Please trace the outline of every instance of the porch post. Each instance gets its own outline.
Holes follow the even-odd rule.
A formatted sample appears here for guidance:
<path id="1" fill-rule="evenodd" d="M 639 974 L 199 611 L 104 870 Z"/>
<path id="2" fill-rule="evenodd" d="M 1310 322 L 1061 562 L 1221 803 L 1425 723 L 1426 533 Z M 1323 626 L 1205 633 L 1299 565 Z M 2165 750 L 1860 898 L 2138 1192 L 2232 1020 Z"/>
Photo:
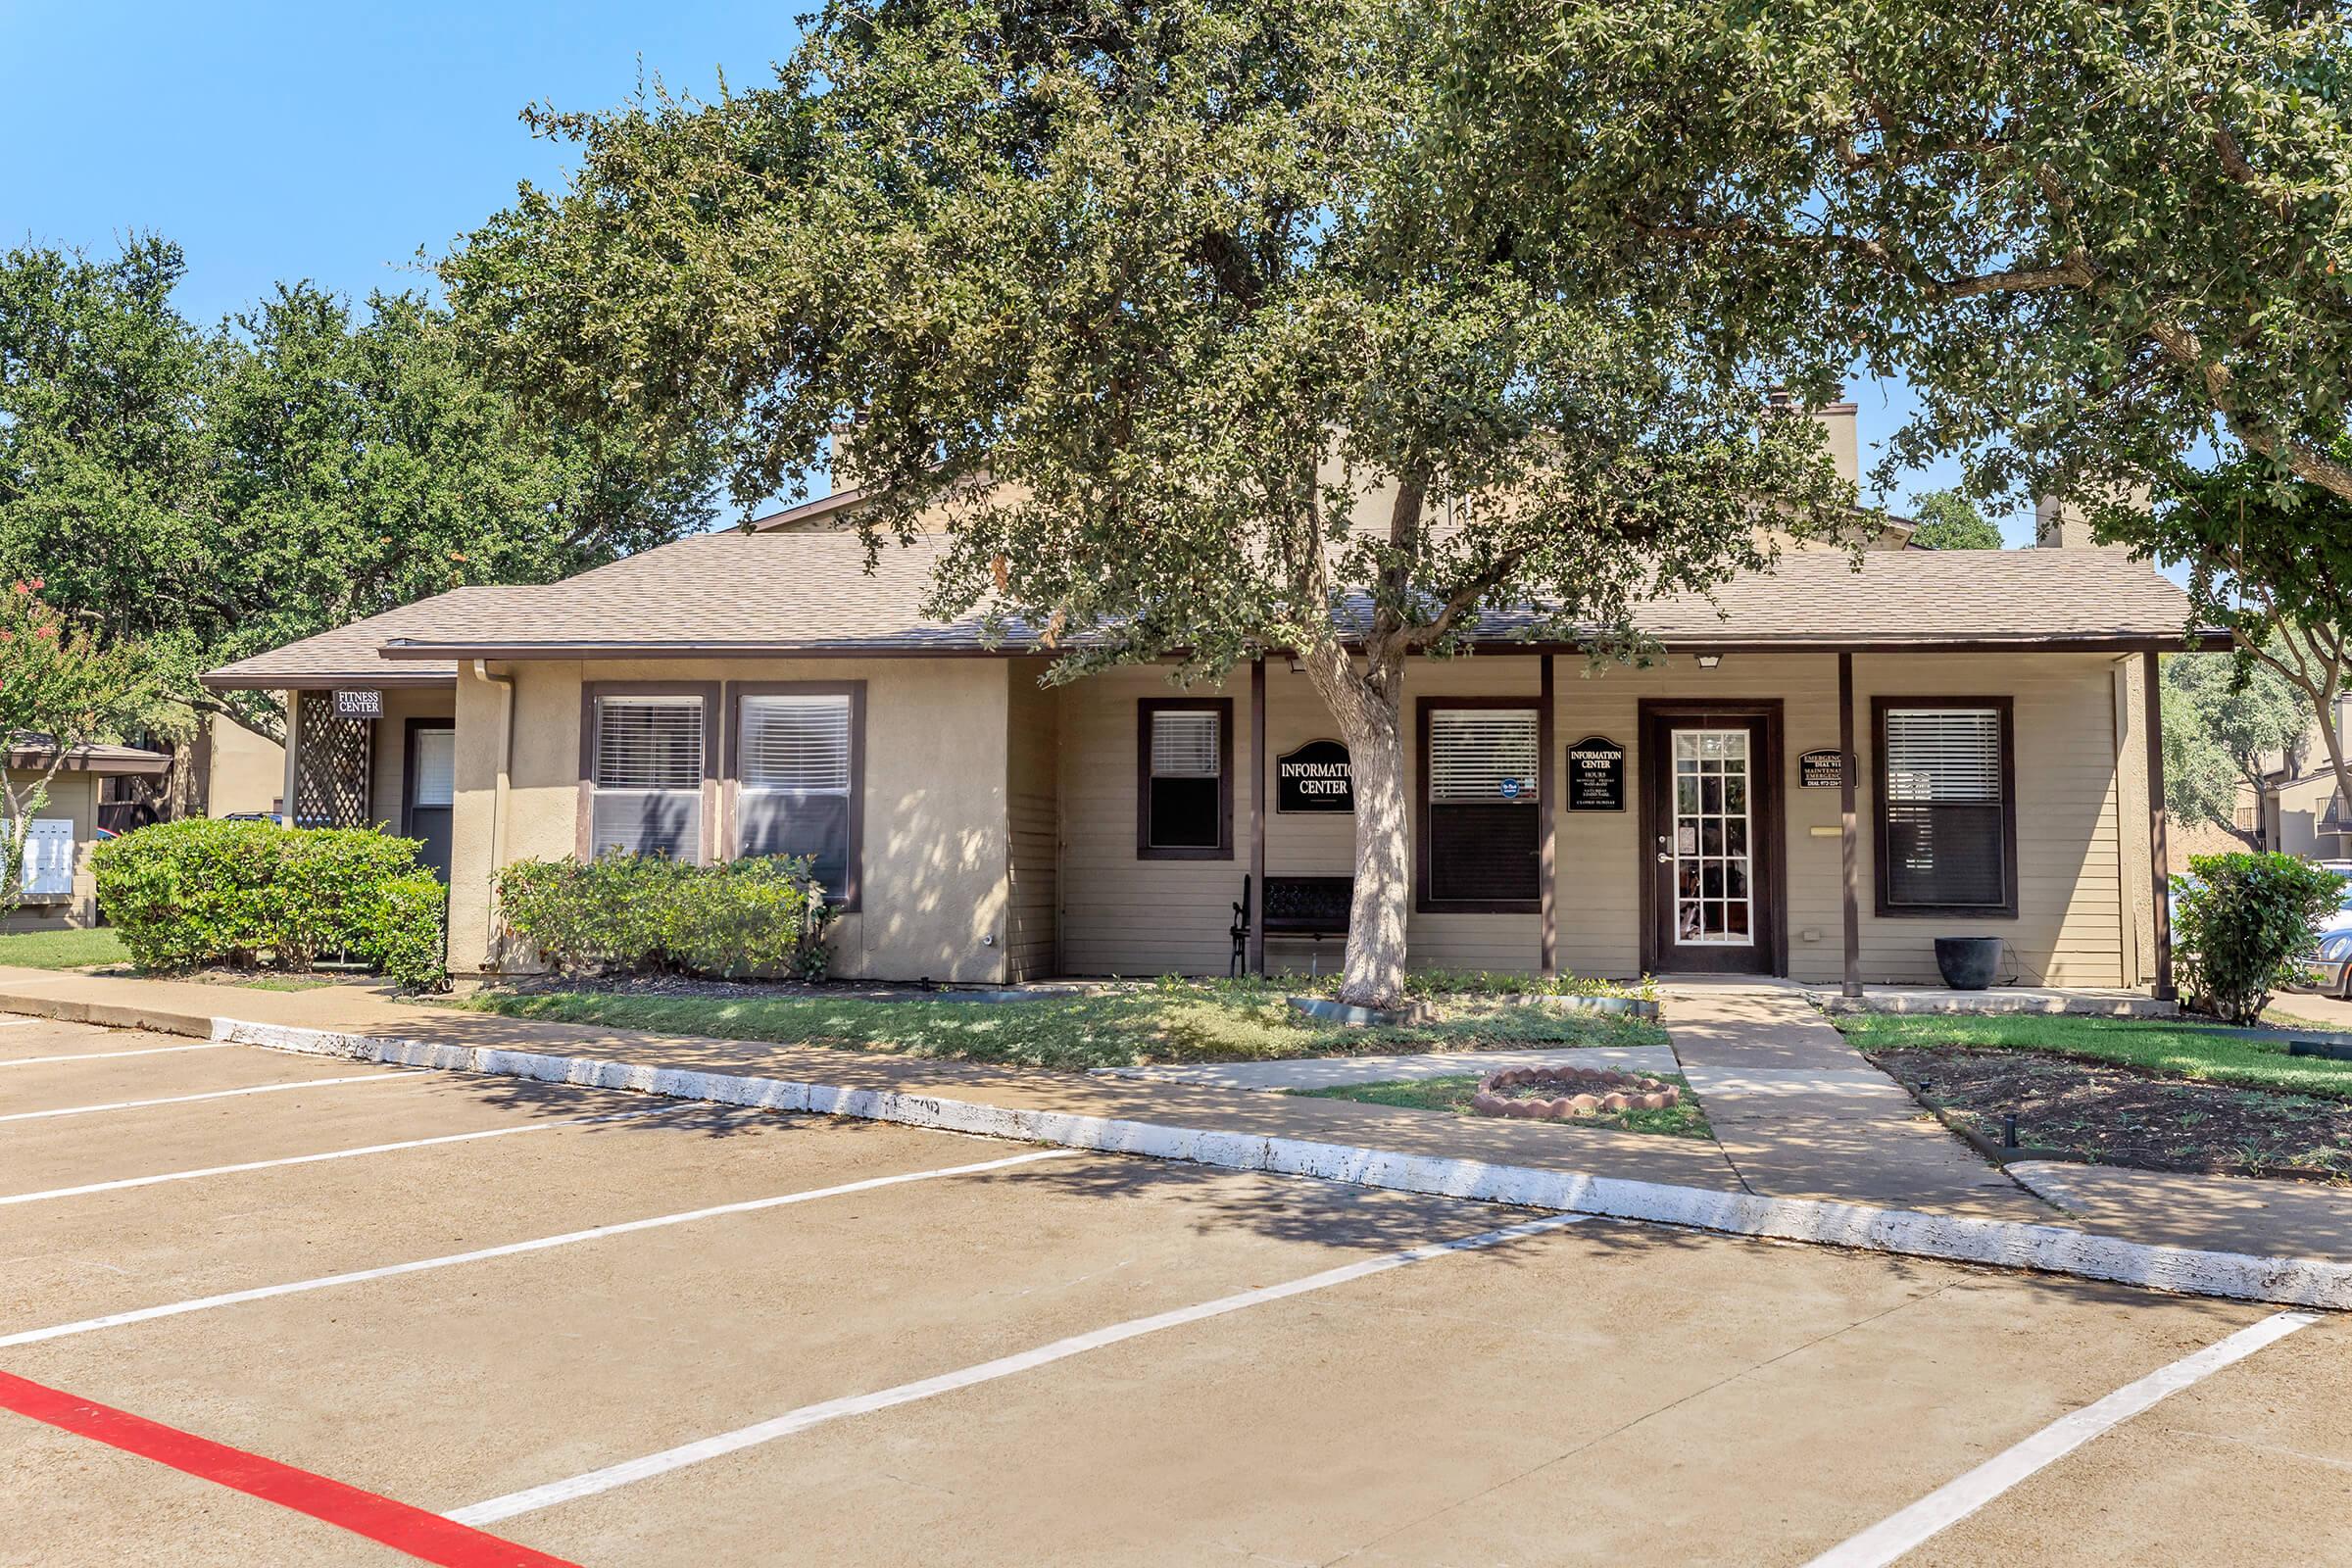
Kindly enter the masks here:
<path id="1" fill-rule="evenodd" d="M 1246 962 L 1249 972 L 1263 975 L 1265 966 L 1263 916 L 1266 864 L 1266 816 L 1264 795 L 1267 785 L 1266 751 L 1266 667 L 1262 653 L 1252 660 L 1250 677 L 1251 738 L 1250 862 L 1248 917 L 1249 929 Z"/>
<path id="2" fill-rule="evenodd" d="M 1540 877 L 1540 973 L 1547 979 L 1557 974 L 1554 797 L 1554 656 L 1546 653 L 1540 656 L 1540 670 L 1538 811 Z"/>
<path id="3" fill-rule="evenodd" d="M 280 694 L 285 706 L 284 732 L 284 768 L 280 810 L 287 826 L 297 825 L 294 819 L 299 761 L 298 757 L 302 738 L 299 731 L 300 692 L 288 689 Z"/>
<path id="4" fill-rule="evenodd" d="M 2154 949 L 2154 1000 L 2176 1001 L 2169 897 L 2168 840 L 2161 721 L 2161 692 L 2158 654 L 2152 649 L 2142 654 L 2143 713 L 2151 856 L 2151 879 Z"/>
<path id="5" fill-rule="evenodd" d="M 1848 651 L 1838 655 L 1840 764 L 1840 832 L 1842 878 L 1842 995 L 1856 999 L 1862 995 L 1859 938 L 1859 866 L 1857 814 L 1858 767 L 1854 732 L 1853 655 Z"/>

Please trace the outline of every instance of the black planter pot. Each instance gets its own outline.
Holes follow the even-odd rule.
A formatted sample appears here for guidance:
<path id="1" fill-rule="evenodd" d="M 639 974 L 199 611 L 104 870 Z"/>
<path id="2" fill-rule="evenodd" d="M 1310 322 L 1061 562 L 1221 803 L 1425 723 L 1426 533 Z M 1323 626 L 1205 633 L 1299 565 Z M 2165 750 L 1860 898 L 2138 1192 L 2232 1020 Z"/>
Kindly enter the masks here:
<path id="1" fill-rule="evenodd" d="M 1988 989 L 1997 974 L 2003 939 L 1995 937 L 1942 937 L 1935 939 L 1936 958 L 1945 986 L 1955 990 L 1974 991 Z"/>

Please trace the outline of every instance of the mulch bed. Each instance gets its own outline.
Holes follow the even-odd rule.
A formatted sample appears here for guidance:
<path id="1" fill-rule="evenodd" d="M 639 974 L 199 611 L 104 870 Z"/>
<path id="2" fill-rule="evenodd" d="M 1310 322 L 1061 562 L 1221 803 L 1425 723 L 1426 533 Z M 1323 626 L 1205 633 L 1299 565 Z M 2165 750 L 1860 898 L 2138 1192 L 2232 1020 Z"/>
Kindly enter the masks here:
<path id="1" fill-rule="evenodd" d="M 2352 1105 L 2338 1101 L 2153 1076 L 2104 1064 L 2028 1053 L 1916 1049 L 1870 1054 L 1870 1058 L 1930 1105 L 1966 1124 L 1988 1143 L 2001 1144 L 2007 1114 L 2016 1113 L 2020 1146 L 2069 1152 L 2099 1163 L 2167 1171 L 2262 1175 L 2306 1175 L 2352 1181 Z"/>

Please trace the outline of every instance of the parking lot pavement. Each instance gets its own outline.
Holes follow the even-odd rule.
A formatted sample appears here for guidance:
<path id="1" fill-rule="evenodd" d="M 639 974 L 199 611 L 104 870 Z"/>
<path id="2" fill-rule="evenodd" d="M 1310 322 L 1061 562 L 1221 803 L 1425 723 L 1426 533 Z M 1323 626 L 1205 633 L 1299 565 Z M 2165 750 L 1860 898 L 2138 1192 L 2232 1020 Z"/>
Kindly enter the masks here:
<path id="1" fill-rule="evenodd" d="M 1056 1150 L 877 1125 L 723 1109 L 427 1072 L 394 1086 L 208 1100 L 1 1126 L 0 1321 L 0 1403 L 111 1407 L 90 1436 L 0 1413 L 1 1561 L 42 1564 L 498 1561 L 657 1564 L 761 1562 L 1803 1562 L 1853 1540 L 2019 1444 L 2037 1457 L 1974 1512 L 1914 1542 L 1920 1562 L 2233 1561 L 2344 1561 L 2350 1362 L 2341 1322 L 2284 1323 L 2261 1307 Z M 2064 1454 L 2043 1435 L 2122 1390 L 2260 1325 L 2284 1337 Z M 227 1445 L 333 1521 L 171 1467 L 179 1443 Z M 177 1085 L 265 1083 L 288 1059 L 243 1051 L 163 1058 Z M 371 1493 L 407 1556 L 359 1535 L 349 1499 Z M 106 1422 L 138 1419 L 167 1462 L 123 1452 Z M 14 1152 L 29 1141 L 47 1176 L 20 1176 Z M 434 1528 L 470 1542 L 434 1556 Z"/>

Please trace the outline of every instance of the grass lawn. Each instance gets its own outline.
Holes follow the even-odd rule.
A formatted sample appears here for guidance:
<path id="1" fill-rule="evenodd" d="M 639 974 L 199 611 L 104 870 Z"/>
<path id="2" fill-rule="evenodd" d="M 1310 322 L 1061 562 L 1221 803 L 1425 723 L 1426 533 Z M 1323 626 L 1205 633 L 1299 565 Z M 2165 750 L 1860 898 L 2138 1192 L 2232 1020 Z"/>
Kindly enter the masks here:
<path id="1" fill-rule="evenodd" d="M 2117 1065 L 2148 1073 L 2237 1087 L 2352 1100 L 2352 1061 L 2287 1056 L 2285 1039 L 2175 1020 L 2137 1020 L 2057 1015 L 1909 1015 L 1856 1014 L 1834 1019 L 1850 1043 L 1867 1054 L 1927 1049 L 2041 1053 Z"/>
<path id="2" fill-rule="evenodd" d="M 68 929 L 0 935 L 0 965 L 60 969 L 124 962 L 128 956 L 118 933 L 110 927 Z"/>
<path id="3" fill-rule="evenodd" d="M 1344 1086 L 1297 1093 L 1308 1098 L 1324 1098 L 1466 1115 L 1473 1114 L 1468 1105 L 1482 1079 L 1476 1074 L 1406 1081 Z M 1661 1110 L 1634 1110 L 1547 1123 L 1560 1126 L 1598 1127 L 1639 1133 L 1710 1139 L 1712 1130 L 1686 1080 L 1680 1074 L 1643 1074 L 1683 1088 L 1685 1097 L 1677 1105 Z"/>
<path id="4" fill-rule="evenodd" d="M 752 986 L 730 993 L 673 995 L 586 990 L 479 993 L 456 1004 L 514 1017 L 862 1051 L 918 1057 L 1071 1068 L 1553 1045 L 1655 1045 L 1666 1038 L 1656 1026 L 1619 1014 L 1576 1013 L 1465 1000 L 1430 1025 L 1394 1029 L 1348 1029 L 1313 1021 L 1286 1006 L 1281 985 L 1252 981 L 1165 982 L 1122 994 L 1013 1003 L 835 1000 L 821 996 L 764 995 Z"/>

